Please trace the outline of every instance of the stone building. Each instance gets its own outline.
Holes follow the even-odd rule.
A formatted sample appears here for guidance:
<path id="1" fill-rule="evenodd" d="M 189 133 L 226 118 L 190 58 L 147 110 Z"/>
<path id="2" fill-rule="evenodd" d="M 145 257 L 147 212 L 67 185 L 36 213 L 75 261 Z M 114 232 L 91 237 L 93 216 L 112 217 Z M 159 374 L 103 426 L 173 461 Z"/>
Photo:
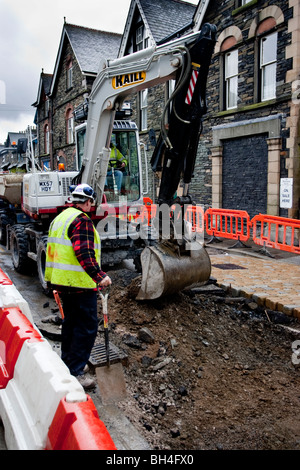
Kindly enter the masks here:
<path id="1" fill-rule="evenodd" d="M 26 168 L 30 168 L 30 159 L 37 156 L 37 140 L 36 129 L 33 127 L 28 127 L 26 131 L 15 133 L 17 132 L 8 132 L 7 138 L 4 145 L 0 147 L 0 171 L 7 171 L 11 173 L 21 172 L 25 172 Z"/>
<path id="2" fill-rule="evenodd" d="M 207 167 L 207 173 L 201 176 L 210 204 L 215 207 L 246 210 L 251 217 L 258 213 L 299 218 L 299 104 L 295 92 L 297 88 L 299 93 L 299 60 L 300 56 L 299 33 L 300 27 L 299 2 L 293 0 L 287 1 L 267 1 L 255 0 L 238 2 L 233 0 L 225 2 L 208 1 L 202 21 L 215 23 L 218 30 L 218 39 L 209 75 L 208 96 L 209 110 L 205 119 L 203 141 L 209 143 L 204 150 L 200 145 L 199 165 L 197 170 L 201 175 L 201 167 Z M 289 208 L 280 205 L 280 182 L 288 177 L 293 187 L 293 200 Z M 206 203 L 206 198 L 202 197 L 200 189 L 199 196 L 200 202 Z M 195 24 L 199 28 L 199 22 L 196 11 Z"/>
<path id="3" fill-rule="evenodd" d="M 50 133 L 52 130 L 52 109 L 50 97 L 50 90 L 52 78 L 52 74 L 47 74 L 42 70 L 40 77 L 37 98 L 36 102 L 32 105 L 36 107 L 36 111 L 34 121 L 37 127 L 37 134 L 38 138 L 37 140 L 39 161 L 42 167 L 50 169 L 50 157 L 52 153 L 52 139 L 50 139 Z"/>
<path id="4" fill-rule="evenodd" d="M 207 92 L 208 111 L 204 119 L 203 132 L 200 140 L 194 178 L 190 190 L 196 202 L 208 207 L 246 210 L 251 217 L 259 213 L 299 218 L 300 177 L 299 162 L 299 74 L 300 56 L 299 33 L 300 28 L 299 3 L 295 0 L 231 0 L 224 2 L 217 0 L 200 0 L 197 7 L 189 9 L 184 19 L 181 10 L 188 4 L 179 0 L 132 0 L 121 43 L 119 55 L 123 55 L 147 46 L 159 43 L 192 30 L 199 30 L 205 22 L 216 24 L 218 32 L 218 39 L 209 73 Z M 136 98 L 137 116 L 142 139 L 149 143 L 148 130 L 153 129 L 158 133 L 160 112 L 169 89 L 160 87 L 141 93 Z M 293 198 L 289 207 L 280 204 L 280 183 L 284 180 L 293 186 Z M 181 19 L 180 26 L 176 22 L 176 16 Z"/>
<path id="5" fill-rule="evenodd" d="M 299 132 L 300 47 L 299 42 L 300 20 L 298 0 L 199 0 L 198 6 L 179 0 L 132 0 L 122 36 L 111 33 L 105 33 L 67 24 L 64 25 L 55 68 L 49 89 L 43 76 L 45 93 L 40 93 L 36 103 L 41 159 L 49 161 L 50 167 L 55 169 L 60 161 L 66 164 L 67 169 L 79 169 L 75 157 L 73 110 L 78 104 L 82 104 L 88 95 L 97 73 L 100 57 L 111 58 L 123 56 L 147 47 L 157 45 L 192 31 L 200 30 L 202 25 L 207 22 L 217 25 L 218 37 L 209 73 L 207 91 L 208 112 L 204 118 L 194 175 L 190 190 L 194 200 L 205 207 L 246 210 L 251 217 L 260 213 L 298 218 L 300 193 Z M 159 133 L 161 113 L 174 83 L 166 83 L 129 97 L 142 140 L 146 145 L 149 161 L 154 148 L 153 144 Z M 292 189 L 292 197 L 288 204 L 282 204 L 280 190 L 281 182 L 287 182 Z M 154 177 L 149 196 L 156 199 L 156 182 Z M 48 99 L 49 105 L 48 118 L 43 111 Z"/>
<path id="6" fill-rule="evenodd" d="M 97 75 L 101 58 L 116 58 L 121 37 L 119 34 L 100 31 L 69 24 L 64 22 L 60 43 L 53 74 L 41 74 L 37 100 L 34 104 L 36 108 L 36 124 L 38 129 L 39 145 L 39 155 L 42 165 L 52 169 L 58 169 L 58 163 L 64 163 L 66 170 L 79 170 L 76 157 L 74 125 L 75 127 L 74 109 L 84 103 L 90 92 L 94 80 Z"/>

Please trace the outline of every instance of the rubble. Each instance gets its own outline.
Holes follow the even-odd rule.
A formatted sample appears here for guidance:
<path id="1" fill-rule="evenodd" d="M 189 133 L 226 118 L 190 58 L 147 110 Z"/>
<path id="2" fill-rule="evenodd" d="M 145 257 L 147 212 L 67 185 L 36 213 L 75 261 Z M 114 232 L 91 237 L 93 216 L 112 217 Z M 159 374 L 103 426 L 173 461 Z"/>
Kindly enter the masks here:
<path id="1" fill-rule="evenodd" d="M 123 366 L 127 389 L 127 399 L 119 403 L 119 408 L 154 450 L 300 450 L 300 427 L 296 416 L 300 405 L 299 385 L 300 381 L 300 367 L 291 359 L 298 356 L 293 348 L 294 341 L 299 339 L 299 324 L 297 320 L 261 306 L 251 299 L 233 296 L 212 284 L 210 288 L 193 289 L 154 301 L 137 302 L 132 295 L 132 281 L 137 275 L 125 268 L 109 272 L 113 282 L 108 303 L 110 341 L 127 356 Z M 44 330 L 50 327 L 58 329 L 51 314 L 43 324 Z M 99 337 L 104 334 L 99 313 Z"/>
<path id="2" fill-rule="evenodd" d="M 167 298 L 150 301 L 137 302 L 132 295 L 132 283 L 134 273 L 122 269 L 110 272 L 114 286 L 108 303 L 111 320 L 116 326 L 111 333 L 111 340 L 128 353 L 128 366 L 124 368 L 127 385 L 128 399 L 119 404 L 121 409 L 147 441 L 153 449 L 164 450 L 259 450 L 300 449 L 300 428 L 296 415 L 300 405 L 299 384 L 300 369 L 292 363 L 292 342 L 299 337 L 298 324 L 296 320 L 265 309 L 249 299 L 233 296 L 214 284 L 182 292 Z M 133 347 L 126 342 L 131 336 L 141 347 Z M 285 328 L 285 322 L 296 328 Z"/>

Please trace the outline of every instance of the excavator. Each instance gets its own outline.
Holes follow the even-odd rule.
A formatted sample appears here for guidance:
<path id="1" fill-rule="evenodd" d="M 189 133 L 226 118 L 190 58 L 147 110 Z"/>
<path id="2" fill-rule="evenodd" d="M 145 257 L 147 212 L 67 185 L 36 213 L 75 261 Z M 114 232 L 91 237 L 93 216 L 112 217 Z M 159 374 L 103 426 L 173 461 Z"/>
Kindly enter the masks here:
<path id="1" fill-rule="evenodd" d="M 210 261 L 205 249 L 199 242 L 192 242 L 187 236 L 176 236 L 177 232 L 187 234 L 182 226 L 185 222 L 184 209 L 192 200 L 188 190 L 193 174 L 203 116 L 207 112 L 206 97 L 206 86 L 208 71 L 216 38 L 216 27 L 205 23 L 200 32 L 194 33 L 160 46 L 140 51 L 113 61 L 104 61 L 89 98 L 89 104 L 84 155 L 80 174 L 75 183 L 88 183 L 94 188 L 99 202 L 103 199 L 106 176 L 110 155 L 110 144 L 115 114 L 122 106 L 129 93 L 135 93 L 175 78 L 175 89 L 167 103 L 161 118 L 161 132 L 151 160 L 152 170 L 161 174 L 158 198 L 158 206 L 168 206 L 167 220 L 170 224 L 170 237 L 166 239 L 163 229 L 164 225 L 163 216 L 167 211 L 160 212 L 156 221 L 159 235 L 157 243 L 145 247 L 141 254 L 142 278 L 137 300 L 157 298 L 200 282 L 208 281 L 210 273 Z M 173 204 L 179 206 L 181 213 L 174 218 Z M 176 197 L 177 190 L 182 179 L 183 188 L 182 195 Z M 167 124 L 167 113 L 171 105 L 171 111 Z M 97 210 L 101 211 L 101 204 Z M 181 226 L 178 231 L 178 222 Z"/>
<path id="2" fill-rule="evenodd" d="M 84 128 L 84 145 L 81 157 L 81 169 L 76 172 L 34 172 L 24 175 L 22 208 L 25 214 L 31 218 L 29 225 L 24 229 L 28 238 L 28 257 L 38 262 L 39 270 L 43 274 L 46 236 L 51 221 L 57 212 L 70 204 L 71 196 L 66 187 L 86 183 L 93 187 L 97 197 L 92 218 L 99 231 L 108 217 L 109 207 L 118 206 L 120 216 L 122 204 L 116 198 L 109 199 L 108 184 L 112 141 L 133 141 L 138 138 L 138 131 L 132 124 L 117 120 L 129 95 L 175 79 L 175 87 L 162 113 L 160 134 L 151 159 L 152 170 L 161 176 L 157 201 L 157 215 L 152 222 L 156 237 L 136 241 L 141 245 L 140 262 L 142 274 L 140 288 L 136 298 L 140 300 L 156 299 L 196 284 L 208 282 L 211 270 L 209 257 L 203 245 L 191 235 L 184 216 L 186 207 L 193 203 L 189 191 L 189 186 L 193 176 L 203 117 L 207 110 L 206 97 L 206 87 L 208 72 L 216 40 L 216 29 L 214 25 L 204 24 L 201 31 L 193 32 L 160 45 L 151 47 L 114 60 L 103 60 L 89 96 L 87 118 Z M 127 213 L 141 203 L 142 174 L 139 157 L 134 165 L 137 178 L 136 193 L 129 190 L 131 200 L 125 204 Z M 19 240 L 21 229 L 18 223 L 18 230 L 13 226 L 9 227 L 11 247 L 18 264 L 18 245 L 24 246 L 24 240 Z M 133 147 L 139 149 L 138 141 L 134 146 L 127 145 L 127 160 L 132 162 Z M 123 237 L 118 233 L 112 249 L 118 249 Z M 114 190 L 116 185 L 115 171 L 111 169 Z M 34 222 L 39 224 L 38 230 L 34 226 Z M 135 243 L 132 236 L 131 243 Z"/>

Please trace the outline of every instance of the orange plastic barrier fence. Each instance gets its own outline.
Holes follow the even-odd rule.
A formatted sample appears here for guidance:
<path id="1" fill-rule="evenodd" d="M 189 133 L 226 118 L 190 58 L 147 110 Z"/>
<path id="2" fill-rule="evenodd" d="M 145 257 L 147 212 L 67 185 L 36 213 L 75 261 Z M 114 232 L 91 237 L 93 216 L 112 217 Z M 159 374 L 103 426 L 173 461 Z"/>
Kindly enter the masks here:
<path id="1" fill-rule="evenodd" d="M 192 224 L 192 230 L 199 233 L 203 233 L 205 229 L 208 235 L 223 238 L 227 238 L 244 242 L 250 239 L 250 231 L 253 226 L 253 234 L 252 236 L 254 243 L 278 249 L 300 254 L 299 240 L 300 232 L 300 221 L 298 220 L 261 214 L 254 216 L 251 220 L 248 212 L 241 210 L 234 210 L 218 208 L 209 208 L 204 212 L 201 206 L 195 206 L 191 205 L 187 207 L 185 214 L 185 219 Z M 150 198 L 144 198 L 144 205 L 138 219 L 143 223 L 151 224 L 151 219 L 156 217 L 157 207 Z"/>
<path id="2" fill-rule="evenodd" d="M 218 237 L 228 238 L 241 241 L 246 241 L 249 239 L 250 235 L 251 222 L 248 214 L 246 211 L 238 210 L 216 209 L 210 208 L 205 211 L 205 218 L 206 232 L 210 235 Z"/>
<path id="3" fill-rule="evenodd" d="M 147 223 L 147 225 L 150 225 L 151 221 L 151 219 L 155 217 L 156 215 L 157 205 L 153 203 L 151 199 L 147 197 L 143 199 L 144 205 L 142 209 L 141 213 L 139 217 L 141 223 Z"/>
<path id="4" fill-rule="evenodd" d="M 204 212 L 202 206 L 197 206 L 189 205 L 186 209 L 184 218 L 192 225 L 192 229 L 194 232 L 203 233 L 205 225 L 204 224 Z M 150 198 L 144 198 L 144 204 L 143 209 L 140 216 L 141 224 L 146 222 L 149 226 L 151 223 L 151 219 L 155 217 L 157 212 L 157 205 L 153 203 Z M 173 205 L 170 209 L 172 210 Z"/>
<path id="5" fill-rule="evenodd" d="M 149 205 L 153 204 L 153 203 L 152 199 L 148 197 L 144 197 L 143 200 L 145 206 L 149 206 Z"/>
<path id="6" fill-rule="evenodd" d="M 185 214 L 185 218 L 192 226 L 192 231 L 199 233 L 203 233 L 204 232 L 205 224 L 205 216 L 203 208 L 200 206 L 193 206 L 191 205 L 187 207 Z"/>
<path id="7" fill-rule="evenodd" d="M 6 388 L 8 381 L 13 377 L 15 365 L 23 344 L 27 339 L 30 342 L 42 341 L 41 335 L 38 332 L 32 325 L 25 315 L 21 311 L 18 307 L 9 307 L 11 308 L 0 309 L 0 389 Z"/>
<path id="8" fill-rule="evenodd" d="M 253 217 L 251 221 L 253 229 L 253 240 L 256 244 L 300 254 L 299 242 L 296 236 L 296 231 L 299 237 L 300 231 L 300 221 L 295 219 L 286 218 L 261 214 L 260 214 Z"/>
<path id="9" fill-rule="evenodd" d="M 99 418 L 97 410 L 91 398 L 87 394 L 87 402 L 67 403 L 65 399 L 62 399 L 59 404 L 55 415 L 49 429 L 46 446 L 46 450 L 117 450 L 113 441 L 104 424 Z"/>

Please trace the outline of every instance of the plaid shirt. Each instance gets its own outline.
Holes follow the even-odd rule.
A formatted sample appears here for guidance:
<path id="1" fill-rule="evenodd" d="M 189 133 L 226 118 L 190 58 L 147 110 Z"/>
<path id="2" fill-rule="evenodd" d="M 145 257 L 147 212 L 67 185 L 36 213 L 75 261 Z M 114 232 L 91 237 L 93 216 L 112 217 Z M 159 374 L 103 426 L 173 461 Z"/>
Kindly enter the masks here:
<path id="1" fill-rule="evenodd" d="M 70 225 L 68 231 L 68 235 L 72 243 L 76 257 L 84 270 L 94 281 L 97 285 L 106 275 L 106 273 L 102 271 L 95 257 L 94 244 L 94 228 L 92 220 L 83 212 L 79 214 Z"/>

